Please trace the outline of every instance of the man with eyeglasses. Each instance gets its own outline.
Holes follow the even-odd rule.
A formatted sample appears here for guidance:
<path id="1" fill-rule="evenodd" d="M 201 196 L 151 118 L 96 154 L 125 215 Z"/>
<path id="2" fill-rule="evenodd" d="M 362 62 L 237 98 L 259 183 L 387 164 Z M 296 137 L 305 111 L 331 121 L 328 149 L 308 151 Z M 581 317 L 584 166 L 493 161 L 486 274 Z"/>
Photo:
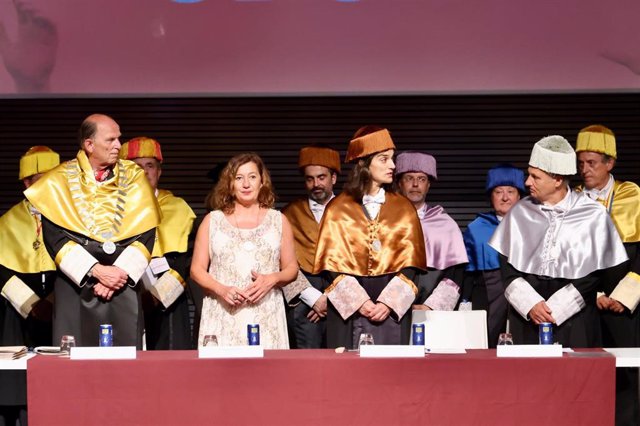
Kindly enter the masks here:
<path id="1" fill-rule="evenodd" d="M 400 193 L 409 199 L 415 207 L 421 223 L 425 243 L 428 273 L 420 273 L 418 285 L 419 291 L 414 309 L 427 310 L 454 310 L 458 302 L 465 269 L 468 259 L 461 232 L 457 224 L 444 210 L 440 205 L 428 206 L 426 200 L 432 181 L 437 180 L 436 159 L 428 154 L 417 152 L 405 152 L 398 155 L 396 161 L 396 185 Z"/>

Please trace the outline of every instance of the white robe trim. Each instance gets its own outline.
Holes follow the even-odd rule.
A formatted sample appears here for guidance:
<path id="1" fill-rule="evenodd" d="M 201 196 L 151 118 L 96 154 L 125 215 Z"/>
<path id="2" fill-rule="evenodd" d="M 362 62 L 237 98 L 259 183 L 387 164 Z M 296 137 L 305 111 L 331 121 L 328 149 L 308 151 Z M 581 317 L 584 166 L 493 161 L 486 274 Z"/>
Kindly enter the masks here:
<path id="1" fill-rule="evenodd" d="M 2 296 L 6 298 L 21 316 L 25 319 L 27 318 L 33 307 L 40 299 L 27 284 L 24 283 L 21 279 L 14 275 L 4 285 L 1 292 Z"/>
<path id="2" fill-rule="evenodd" d="M 519 277 L 512 281 L 507 287 L 505 291 L 505 296 L 507 300 L 516 310 L 522 317 L 528 320 L 528 314 L 535 305 L 545 299 L 523 278 Z"/>
<path id="3" fill-rule="evenodd" d="M 149 262 L 144 254 L 136 248 L 132 246 L 126 247 L 113 264 L 126 272 L 133 283 L 132 288 L 139 281 L 149 264 Z"/>
<path id="4" fill-rule="evenodd" d="M 99 263 L 97 259 L 81 246 L 76 244 L 71 249 L 61 260 L 59 266 L 60 270 L 78 286 L 82 287 L 87 283 L 85 282 L 86 275 L 95 264 Z"/>
<path id="5" fill-rule="evenodd" d="M 459 297 L 459 286 L 451 280 L 447 278 L 440 282 L 429 297 L 425 300 L 424 304 L 433 310 L 444 311 L 451 311 L 454 309 Z"/>
<path id="6" fill-rule="evenodd" d="M 559 326 L 574 315 L 583 309 L 586 305 L 585 301 L 577 289 L 572 284 L 568 284 L 555 292 L 547 301 L 547 306 L 552 310 L 551 314 L 555 320 L 557 326 Z"/>

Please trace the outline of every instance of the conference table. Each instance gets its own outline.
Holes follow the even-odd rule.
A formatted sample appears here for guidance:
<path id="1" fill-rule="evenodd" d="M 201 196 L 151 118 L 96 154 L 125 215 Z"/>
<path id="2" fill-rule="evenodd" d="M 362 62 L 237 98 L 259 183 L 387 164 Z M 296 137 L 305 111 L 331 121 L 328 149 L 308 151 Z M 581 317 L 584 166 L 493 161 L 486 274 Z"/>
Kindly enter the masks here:
<path id="1" fill-rule="evenodd" d="M 490 424 L 547 425 L 612 425 L 614 421 L 616 357 L 600 349 L 578 351 L 555 358 L 497 358 L 495 350 L 468 350 L 463 354 L 429 354 L 422 358 L 361 358 L 355 352 L 336 353 L 332 350 L 266 350 L 264 358 L 224 359 L 198 358 L 198 351 L 155 351 L 139 352 L 134 360 L 74 360 L 58 357 L 38 356 L 28 361 L 27 376 L 29 425 L 289 425 L 397 425 L 404 424 L 473 425 Z"/>

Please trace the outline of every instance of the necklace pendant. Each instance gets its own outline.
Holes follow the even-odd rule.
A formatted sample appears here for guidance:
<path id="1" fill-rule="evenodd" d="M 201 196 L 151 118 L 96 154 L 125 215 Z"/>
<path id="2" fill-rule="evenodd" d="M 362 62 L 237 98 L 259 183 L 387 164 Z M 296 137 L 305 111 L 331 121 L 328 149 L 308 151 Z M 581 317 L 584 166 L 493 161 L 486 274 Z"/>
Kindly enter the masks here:
<path id="1" fill-rule="evenodd" d="M 36 251 L 40 248 L 41 244 L 42 243 L 38 240 L 35 240 L 32 245 L 34 251 Z"/>
<path id="2" fill-rule="evenodd" d="M 107 240 L 102 244 L 102 248 L 105 253 L 109 255 L 110 255 L 116 252 L 116 247 L 115 243 L 109 240 Z"/>
<path id="3" fill-rule="evenodd" d="M 256 245 L 251 241 L 244 241 L 242 244 L 242 249 L 248 252 L 251 252 L 255 250 L 256 249 Z"/>

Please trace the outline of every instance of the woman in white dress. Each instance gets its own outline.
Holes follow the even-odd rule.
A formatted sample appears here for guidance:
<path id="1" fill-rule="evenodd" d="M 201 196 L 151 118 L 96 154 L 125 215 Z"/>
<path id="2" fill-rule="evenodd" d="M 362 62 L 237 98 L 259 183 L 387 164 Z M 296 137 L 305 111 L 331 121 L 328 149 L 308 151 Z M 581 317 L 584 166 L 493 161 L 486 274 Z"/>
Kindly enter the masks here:
<path id="1" fill-rule="evenodd" d="M 197 234 L 191 268 L 191 277 L 205 290 L 203 305 L 198 343 L 201 347 L 204 335 L 216 335 L 220 345 L 228 346 L 247 345 L 247 324 L 259 324 L 261 345 L 268 349 L 289 349 L 284 302 L 280 288 L 294 280 L 297 276 L 298 266 L 295 256 L 292 231 L 286 218 L 280 212 L 273 210 L 274 196 L 268 171 L 260 157 L 252 152 L 233 157 L 223 171 L 219 181 L 209 198 L 213 211 L 204 218 Z"/>

